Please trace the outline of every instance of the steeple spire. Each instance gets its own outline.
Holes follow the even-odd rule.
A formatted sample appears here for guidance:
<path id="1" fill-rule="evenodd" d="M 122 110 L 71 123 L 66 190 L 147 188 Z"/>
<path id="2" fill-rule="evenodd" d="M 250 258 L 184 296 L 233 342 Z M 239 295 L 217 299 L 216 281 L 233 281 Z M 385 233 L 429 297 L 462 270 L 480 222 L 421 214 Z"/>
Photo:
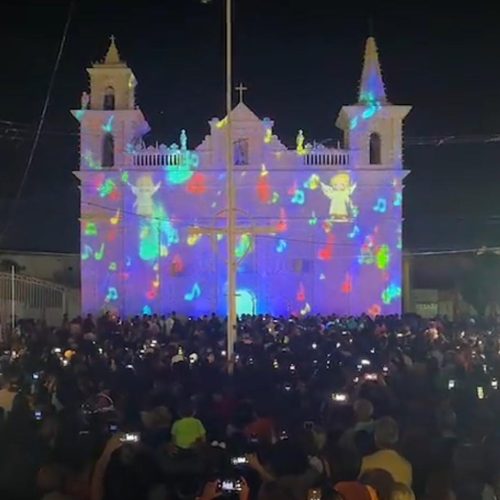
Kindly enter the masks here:
<path id="1" fill-rule="evenodd" d="M 121 63 L 120 56 L 117 48 L 115 42 L 115 38 L 112 34 L 109 41 L 111 42 L 106 55 L 105 57 L 104 64 L 117 64 Z"/>
<path id="2" fill-rule="evenodd" d="M 360 104 L 372 104 L 376 102 L 383 104 L 387 102 L 386 94 L 379 62 L 377 46 L 374 37 L 371 36 L 367 38 L 365 49 L 364 60 L 358 100 Z"/>

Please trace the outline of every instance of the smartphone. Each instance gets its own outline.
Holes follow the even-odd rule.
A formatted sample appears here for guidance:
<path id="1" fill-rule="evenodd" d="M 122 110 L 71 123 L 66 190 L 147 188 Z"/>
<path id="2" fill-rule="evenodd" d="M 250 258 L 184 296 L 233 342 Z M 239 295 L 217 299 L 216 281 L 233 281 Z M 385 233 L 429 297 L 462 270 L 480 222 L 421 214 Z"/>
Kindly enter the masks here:
<path id="1" fill-rule="evenodd" d="M 453 379 L 448 381 L 448 390 L 450 390 L 454 388 L 455 388 L 455 379 L 454 381 Z"/>
<path id="2" fill-rule="evenodd" d="M 114 434 L 118 431 L 118 425 L 116 424 L 110 424 L 109 423 L 108 428 L 109 433 Z"/>
<path id="3" fill-rule="evenodd" d="M 219 481 L 219 490 L 223 492 L 241 492 L 242 490 L 242 484 L 240 480 L 226 479 Z"/>
<path id="4" fill-rule="evenodd" d="M 333 393 L 331 397 L 333 402 L 342 403 L 347 402 L 348 398 L 347 394 L 343 393 Z"/>
<path id="5" fill-rule="evenodd" d="M 35 420 L 39 421 L 42 420 L 42 416 L 43 416 L 41 411 L 39 410 L 35 410 L 34 412 L 34 416 Z"/>
<path id="6" fill-rule="evenodd" d="M 193 364 L 197 362 L 198 360 L 198 354 L 194 353 L 193 353 L 189 355 L 189 360 L 190 364 Z"/>
<path id="7" fill-rule="evenodd" d="M 247 465 L 248 464 L 248 460 L 247 457 L 243 456 L 236 456 L 238 457 L 233 457 L 231 458 L 231 462 L 233 466 Z"/>
<path id="8" fill-rule="evenodd" d="M 314 427 L 314 422 L 310 421 L 305 421 L 304 424 L 304 429 L 308 431 L 312 431 Z"/>
<path id="9" fill-rule="evenodd" d="M 321 500 L 322 494 L 321 495 L 321 490 L 316 488 L 317 489 L 313 489 L 309 490 L 308 496 L 308 500 Z"/>
<path id="10" fill-rule="evenodd" d="M 483 387 L 479 386 L 477 388 L 477 396 L 480 400 L 484 399 L 484 391 Z"/>
<path id="11" fill-rule="evenodd" d="M 34 381 L 40 380 L 39 379 L 39 373 L 33 373 L 32 377 Z"/>
<path id="12" fill-rule="evenodd" d="M 498 380 L 494 378 L 491 381 L 491 385 L 492 389 L 497 390 L 498 390 Z"/>
<path id="13" fill-rule="evenodd" d="M 370 360 L 366 359 L 361 359 L 360 362 L 361 366 L 370 366 L 371 364 Z"/>
<path id="14" fill-rule="evenodd" d="M 289 369 L 290 369 L 291 372 L 295 372 L 296 368 L 295 364 L 291 364 Z"/>
<path id="15" fill-rule="evenodd" d="M 274 369 L 278 369 L 279 367 L 278 359 L 277 361 L 276 358 L 273 362 L 273 365 Z"/>
<path id="16" fill-rule="evenodd" d="M 285 384 L 284 386 L 284 390 L 288 392 L 290 392 L 292 388 L 290 384 Z"/>
<path id="17" fill-rule="evenodd" d="M 364 378 L 368 381 L 377 381 L 378 379 L 378 377 L 376 373 L 367 373 Z"/>
<path id="18" fill-rule="evenodd" d="M 285 430 L 281 431 L 279 439 L 281 440 L 281 441 L 289 439 L 288 438 L 288 434 Z"/>
<path id="19" fill-rule="evenodd" d="M 140 434 L 138 433 L 125 433 L 120 439 L 121 442 L 126 443 L 138 443 L 140 440 Z"/>

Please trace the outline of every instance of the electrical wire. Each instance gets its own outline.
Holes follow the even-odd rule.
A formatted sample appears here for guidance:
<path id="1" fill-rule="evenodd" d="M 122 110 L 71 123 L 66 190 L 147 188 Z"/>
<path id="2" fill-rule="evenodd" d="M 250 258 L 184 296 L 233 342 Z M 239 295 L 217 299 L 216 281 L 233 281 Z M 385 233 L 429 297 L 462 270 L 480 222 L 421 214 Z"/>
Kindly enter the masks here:
<path id="1" fill-rule="evenodd" d="M 50 77 L 49 84 L 39 120 L 34 138 L 26 166 L 24 170 L 22 178 L 6 222 L 0 236 L 0 242 L 2 241 L 12 222 L 14 213 L 19 203 L 22 193 L 30 172 L 35 154 L 47 113 L 53 88 L 65 45 L 70 24 L 72 19 L 74 7 L 74 0 L 72 0 L 69 7 L 67 16 L 54 66 Z"/>
<path id="2" fill-rule="evenodd" d="M 478 247 L 459 249 L 427 250 L 401 252 L 406 256 L 450 255 L 459 254 L 479 254 L 487 252 L 500 253 L 500 246 L 482 246 Z M 123 214 L 150 221 L 163 222 L 167 222 L 171 223 L 172 219 L 167 217 L 145 216 L 128 210 L 124 210 L 91 202 L 83 202 L 84 205 L 101 209 L 106 210 L 111 214 L 115 215 L 118 209 Z M 256 234 L 254 238 L 264 238 L 276 240 L 284 239 L 287 241 L 320 245 L 327 245 L 332 243 L 327 239 L 323 240 L 292 238 L 288 237 L 284 238 L 278 234 L 274 235 Z M 198 229 L 203 230 L 204 228 L 191 223 L 187 228 L 194 229 Z M 357 257 L 357 255 L 342 255 L 341 257 L 346 258 Z M 222 225 L 221 230 L 221 235 L 226 230 Z M 206 217 L 206 219 L 214 220 L 216 217 Z M 252 226 L 248 225 L 250 234 Z M 287 221 L 293 220 L 287 217 Z M 352 246 L 348 244 L 341 246 Z M 268 217 L 266 218 L 272 220 L 272 218 Z M 278 216 L 273 219 L 279 219 Z M 336 243 L 337 247 L 340 244 Z"/>

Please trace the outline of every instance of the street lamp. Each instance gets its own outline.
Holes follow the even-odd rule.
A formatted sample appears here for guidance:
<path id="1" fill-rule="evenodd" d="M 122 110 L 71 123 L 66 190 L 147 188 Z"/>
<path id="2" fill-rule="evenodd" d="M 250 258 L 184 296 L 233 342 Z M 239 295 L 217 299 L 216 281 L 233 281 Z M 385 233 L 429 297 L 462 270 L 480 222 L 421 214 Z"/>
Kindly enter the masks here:
<path id="1" fill-rule="evenodd" d="M 227 237 L 227 278 L 228 282 L 227 305 L 228 318 L 227 319 L 227 349 L 228 359 L 232 361 L 237 330 L 236 291 L 236 282 L 238 262 L 235 254 L 236 238 L 236 197 L 234 181 L 233 156 L 232 131 L 231 115 L 232 107 L 232 0 L 225 0 L 226 10 L 226 101 L 226 125 L 225 123 L 227 146 L 226 167 L 227 213 L 226 219 Z M 212 0 L 200 0 L 204 4 L 208 4 Z"/>

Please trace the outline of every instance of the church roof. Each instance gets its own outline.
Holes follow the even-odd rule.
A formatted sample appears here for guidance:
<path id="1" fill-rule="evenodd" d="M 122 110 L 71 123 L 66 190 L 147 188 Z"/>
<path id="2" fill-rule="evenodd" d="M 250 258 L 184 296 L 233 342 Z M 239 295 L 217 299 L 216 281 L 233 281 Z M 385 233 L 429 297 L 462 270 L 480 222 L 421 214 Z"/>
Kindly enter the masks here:
<path id="1" fill-rule="evenodd" d="M 361 104 L 370 104 L 374 102 L 386 103 L 387 99 L 379 61 L 378 52 L 376 42 L 374 37 L 369 37 L 366 42 L 362 75 L 360 85 L 358 101 Z"/>
<path id="2" fill-rule="evenodd" d="M 122 61 L 118 50 L 116 44 L 115 37 L 112 35 L 110 38 L 110 44 L 103 62 L 97 63 L 93 66 L 107 66 L 122 67 L 126 67 L 126 62 Z"/>
<path id="3" fill-rule="evenodd" d="M 260 118 L 242 101 L 233 108 L 230 114 L 232 122 L 261 122 Z"/>

